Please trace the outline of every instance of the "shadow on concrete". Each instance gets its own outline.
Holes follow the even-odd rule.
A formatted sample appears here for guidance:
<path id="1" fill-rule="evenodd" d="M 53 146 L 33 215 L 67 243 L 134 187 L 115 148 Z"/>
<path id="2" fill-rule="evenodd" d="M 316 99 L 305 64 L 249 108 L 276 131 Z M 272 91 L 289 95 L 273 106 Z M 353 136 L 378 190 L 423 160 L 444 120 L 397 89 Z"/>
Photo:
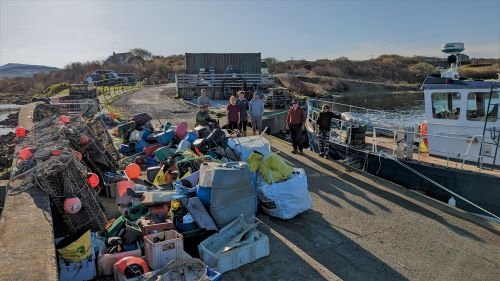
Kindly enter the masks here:
<path id="1" fill-rule="evenodd" d="M 481 238 L 467 230 L 452 224 L 445 220 L 442 216 L 409 201 L 398 195 L 385 191 L 367 183 L 353 177 L 342 171 L 335 170 L 336 175 L 343 180 L 353 184 L 362 189 L 373 194 L 383 198 L 406 209 L 420 214 L 426 217 L 436 221 L 447 227 L 447 228 L 456 233 L 463 236 L 468 237 L 477 241 L 484 242 Z M 326 164 L 311 156 L 305 155 L 312 162 L 326 169 L 331 170 L 335 168 Z M 444 208 L 436 207 L 437 204 L 433 204 L 433 206 L 446 213 L 453 216 L 458 217 L 458 216 L 443 206 Z M 486 229 L 498 235 L 498 231 L 488 228 Z M 288 161 L 297 161 L 293 158 L 289 158 Z M 286 157 L 286 154 L 279 154 L 283 157 Z M 308 169 L 312 170 L 314 169 L 309 167 Z M 476 224 L 478 223 L 471 221 L 469 221 Z M 358 169 L 356 172 L 360 172 Z M 480 226 L 484 228 L 484 225 Z"/>
<path id="2" fill-rule="evenodd" d="M 406 277 L 337 230 L 333 228 L 329 222 L 323 218 L 321 213 L 313 210 L 309 210 L 291 220 L 285 221 L 264 215 L 258 216 L 263 222 L 284 237 L 291 243 L 297 247 L 327 270 L 344 280 L 409 280 Z M 322 279 L 306 279 L 309 280 L 325 280 L 322 275 Z M 323 270 L 320 268 L 315 268 L 315 270 Z M 294 279 L 297 280 L 307 280 L 305 279 Z"/>

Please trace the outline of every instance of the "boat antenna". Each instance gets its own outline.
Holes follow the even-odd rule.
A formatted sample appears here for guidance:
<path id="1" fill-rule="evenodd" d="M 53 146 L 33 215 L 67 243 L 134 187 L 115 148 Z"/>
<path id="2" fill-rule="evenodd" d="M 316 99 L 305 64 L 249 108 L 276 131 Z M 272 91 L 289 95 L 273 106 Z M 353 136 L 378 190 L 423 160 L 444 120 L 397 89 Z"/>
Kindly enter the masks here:
<path id="1" fill-rule="evenodd" d="M 447 62 L 448 66 L 447 70 L 441 73 L 441 77 L 449 79 L 458 80 L 460 77 L 459 73 L 459 69 L 461 57 L 461 52 L 465 51 L 464 43 L 457 42 L 453 43 L 447 43 L 443 45 L 441 51 L 446 54 L 448 54 Z"/>

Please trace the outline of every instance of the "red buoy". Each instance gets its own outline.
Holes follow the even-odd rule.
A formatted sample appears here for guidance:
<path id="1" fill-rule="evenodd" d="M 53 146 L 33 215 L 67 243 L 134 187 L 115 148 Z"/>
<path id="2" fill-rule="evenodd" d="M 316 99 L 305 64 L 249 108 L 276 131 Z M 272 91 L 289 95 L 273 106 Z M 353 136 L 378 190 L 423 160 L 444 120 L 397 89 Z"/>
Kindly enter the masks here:
<path id="1" fill-rule="evenodd" d="M 25 137 L 27 135 L 27 131 L 24 127 L 18 126 L 17 128 L 16 126 L 15 133 L 16 137 Z"/>
<path id="2" fill-rule="evenodd" d="M 19 159 L 23 160 L 27 160 L 31 158 L 33 154 L 31 150 L 31 148 L 27 147 L 22 149 L 19 152 Z"/>
<path id="3" fill-rule="evenodd" d="M 99 184 L 100 181 L 98 176 L 94 173 L 88 173 L 87 178 L 87 179 L 89 183 L 92 188 L 96 188 Z"/>

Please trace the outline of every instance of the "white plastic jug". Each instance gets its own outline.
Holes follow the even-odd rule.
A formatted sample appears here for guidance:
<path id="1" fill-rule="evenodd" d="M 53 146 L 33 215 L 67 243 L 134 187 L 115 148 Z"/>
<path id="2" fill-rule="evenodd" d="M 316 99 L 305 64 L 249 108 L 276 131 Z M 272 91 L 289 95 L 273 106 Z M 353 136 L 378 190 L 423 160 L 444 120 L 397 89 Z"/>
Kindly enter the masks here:
<path id="1" fill-rule="evenodd" d="M 212 187 L 213 176 L 215 168 L 221 164 L 214 162 L 204 162 L 200 167 L 200 171 L 199 186 L 203 187 L 208 188 Z"/>

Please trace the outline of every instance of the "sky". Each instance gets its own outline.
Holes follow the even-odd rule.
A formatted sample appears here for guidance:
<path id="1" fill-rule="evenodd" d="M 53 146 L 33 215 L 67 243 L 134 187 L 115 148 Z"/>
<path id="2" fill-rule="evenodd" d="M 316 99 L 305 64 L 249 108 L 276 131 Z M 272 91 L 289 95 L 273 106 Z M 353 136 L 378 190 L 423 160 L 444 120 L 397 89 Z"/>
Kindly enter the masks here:
<path id="1" fill-rule="evenodd" d="M 157 55 L 164 56 L 189 52 L 261 52 L 262 58 L 274 57 L 280 60 L 301 59 L 333 59 L 343 56 L 356 60 L 369 59 L 383 54 L 418 55 L 445 57 L 440 51 L 441 45 L 448 42 L 464 42 L 466 49 L 464 53 L 472 57 L 500 58 L 500 0 L 375 0 L 289 1 L 131 1 L 114 0 L 92 1 L 0 0 L 0 65 L 8 63 L 24 63 L 63 67 L 72 62 L 81 62 L 105 59 L 114 52 L 124 52 L 137 47 L 146 49 Z"/>

